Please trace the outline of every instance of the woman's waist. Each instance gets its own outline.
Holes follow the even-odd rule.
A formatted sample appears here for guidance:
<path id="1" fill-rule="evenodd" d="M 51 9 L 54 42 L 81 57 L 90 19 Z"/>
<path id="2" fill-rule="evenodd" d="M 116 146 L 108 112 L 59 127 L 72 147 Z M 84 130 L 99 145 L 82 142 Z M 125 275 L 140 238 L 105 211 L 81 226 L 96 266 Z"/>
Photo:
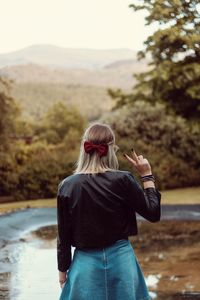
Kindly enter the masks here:
<path id="1" fill-rule="evenodd" d="M 81 246 L 83 247 L 77 246 L 75 246 L 75 250 L 80 251 L 81 251 L 89 253 L 93 253 L 98 252 L 103 250 L 104 251 L 112 251 L 114 248 L 116 251 L 116 248 L 128 245 L 130 242 L 128 238 L 123 236 L 124 237 L 119 237 L 119 238 L 95 247 L 96 246 L 91 247 L 87 246 Z"/>

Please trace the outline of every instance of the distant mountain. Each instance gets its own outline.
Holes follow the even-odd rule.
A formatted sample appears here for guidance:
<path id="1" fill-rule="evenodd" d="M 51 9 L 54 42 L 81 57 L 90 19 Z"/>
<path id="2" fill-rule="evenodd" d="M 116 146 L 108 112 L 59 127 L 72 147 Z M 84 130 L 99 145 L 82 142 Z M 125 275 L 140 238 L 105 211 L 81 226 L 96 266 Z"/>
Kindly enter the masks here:
<path id="1" fill-rule="evenodd" d="M 47 65 L 47 66 L 72 69 L 90 69 L 88 70 L 100 69 L 107 65 L 120 60 L 132 60 L 136 58 L 136 52 L 132 50 L 128 49 L 88 49 L 66 48 L 59 47 L 51 45 L 34 45 L 17 51 L 3 54 L 0 54 L 0 68 L 7 66 L 15 65 L 30 64 L 30 63 L 35 64 Z"/>
<path id="2" fill-rule="evenodd" d="M 131 88 L 135 84 L 135 80 L 133 77 L 133 73 L 137 73 L 146 70 L 147 66 L 145 60 L 143 63 L 133 60 L 126 60 L 122 61 L 116 61 L 109 65 L 107 65 L 102 69 L 98 70 L 78 69 L 69 69 L 51 68 L 47 66 L 41 65 L 32 64 L 12 66 L 5 67 L 0 70 L 0 76 L 5 76 L 13 80 L 17 83 L 48 83 L 73 85 L 77 85 L 107 87 L 111 87 L 127 89 Z"/>
<path id="3" fill-rule="evenodd" d="M 107 88 L 120 88 L 127 92 L 136 84 L 133 74 L 147 70 L 147 60 L 136 61 L 136 54 L 133 50 L 125 49 L 91 50 L 89 49 L 69 49 L 46 45 L 36 45 L 14 52 L 0 55 L 0 76 L 4 76 L 14 80 L 12 85 L 11 94 L 21 104 L 23 116 L 29 117 L 40 120 L 50 106 L 57 101 L 62 101 L 68 105 L 73 105 L 78 108 L 80 112 L 90 120 L 97 119 L 103 114 L 111 110 L 116 101 L 110 98 L 107 92 Z"/>

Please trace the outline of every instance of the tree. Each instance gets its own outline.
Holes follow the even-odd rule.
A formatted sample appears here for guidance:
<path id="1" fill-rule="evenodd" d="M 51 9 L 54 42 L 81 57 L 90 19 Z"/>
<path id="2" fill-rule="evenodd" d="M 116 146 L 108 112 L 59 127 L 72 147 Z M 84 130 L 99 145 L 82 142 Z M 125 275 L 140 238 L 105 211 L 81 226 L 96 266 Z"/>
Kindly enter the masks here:
<path id="1" fill-rule="evenodd" d="M 156 102 L 164 102 L 169 111 L 177 113 L 190 120 L 200 118 L 200 11 L 199 0 L 168 0 L 164 1 L 160 0 L 134 0 L 134 4 L 129 5 L 136 11 L 141 10 L 147 10 L 146 25 L 157 24 L 159 28 L 144 42 L 145 50 L 137 52 L 139 60 L 150 54 L 151 58 L 150 69 L 146 72 L 141 73 L 135 76 L 138 82 L 132 93 L 125 95 L 121 90 L 113 91 L 109 90 L 110 95 L 118 101 L 115 108 L 130 102 L 132 103 L 137 100 L 145 100 L 153 104 Z"/>
<path id="2" fill-rule="evenodd" d="M 17 167 L 15 162 L 15 158 L 14 154 L 15 150 L 15 146 L 13 142 L 13 138 L 17 131 L 17 121 L 20 114 L 20 107 L 13 98 L 9 95 L 10 87 L 10 81 L 3 79 L 5 78 L 0 78 L 0 195 L 7 195 L 12 189 L 12 187 L 16 186 L 17 180 L 16 171 Z M 9 189 L 7 188 L 9 184 Z"/>
<path id="3" fill-rule="evenodd" d="M 8 150 L 9 146 L 10 146 L 10 142 L 16 132 L 17 122 L 17 118 L 20 114 L 20 108 L 18 104 L 15 101 L 9 94 L 10 84 L 10 82 L 2 78 L 0 78 L 0 146 L 1 152 L 7 150 Z"/>
<path id="4" fill-rule="evenodd" d="M 86 120 L 79 112 L 75 107 L 71 106 L 67 106 L 62 102 L 56 102 L 47 112 L 44 117 L 43 121 L 36 129 L 36 134 L 41 138 L 47 140 L 48 143 L 56 144 L 64 142 L 72 142 L 72 139 L 74 139 L 73 142 L 77 142 L 77 138 L 80 138 L 83 129 L 86 124 Z"/>

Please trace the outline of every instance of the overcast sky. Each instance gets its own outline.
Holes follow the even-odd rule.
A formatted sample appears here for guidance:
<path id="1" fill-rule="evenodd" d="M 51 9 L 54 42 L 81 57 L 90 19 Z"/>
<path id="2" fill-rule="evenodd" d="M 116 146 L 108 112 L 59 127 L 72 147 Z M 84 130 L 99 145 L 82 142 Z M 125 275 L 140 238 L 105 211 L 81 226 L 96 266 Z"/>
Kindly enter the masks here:
<path id="1" fill-rule="evenodd" d="M 127 0 L 0 0 L 0 53 L 11 52 L 35 44 L 52 44 L 60 47 L 101 49 L 112 48 L 128 48 L 136 50 L 142 49 L 142 44 L 146 37 L 152 32 L 152 28 L 145 26 L 144 12 L 135 12 L 127 6 L 132 2 Z"/>

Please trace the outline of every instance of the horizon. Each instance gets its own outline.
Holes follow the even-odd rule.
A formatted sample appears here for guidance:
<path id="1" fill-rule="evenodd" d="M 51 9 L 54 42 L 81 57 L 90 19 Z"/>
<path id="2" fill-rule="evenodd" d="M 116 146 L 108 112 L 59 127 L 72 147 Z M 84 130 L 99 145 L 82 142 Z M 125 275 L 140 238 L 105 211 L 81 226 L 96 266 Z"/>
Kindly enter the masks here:
<path id="1" fill-rule="evenodd" d="M 10 53 L 18 52 L 24 50 L 28 48 L 37 47 L 41 47 L 45 46 L 59 48 L 63 49 L 80 50 L 104 51 L 108 50 L 129 50 L 135 52 L 136 52 L 140 51 L 133 48 L 124 47 L 112 48 L 99 48 L 75 47 L 69 47 L 61 46 L 54 44 L 43 43 L 45 44 L 40 43 L 42 44 L 32 44 L 22 47 L 18 49 L 7 52 L 1 53 L 0 54 L 1 55 L 12 54 Z"/>

